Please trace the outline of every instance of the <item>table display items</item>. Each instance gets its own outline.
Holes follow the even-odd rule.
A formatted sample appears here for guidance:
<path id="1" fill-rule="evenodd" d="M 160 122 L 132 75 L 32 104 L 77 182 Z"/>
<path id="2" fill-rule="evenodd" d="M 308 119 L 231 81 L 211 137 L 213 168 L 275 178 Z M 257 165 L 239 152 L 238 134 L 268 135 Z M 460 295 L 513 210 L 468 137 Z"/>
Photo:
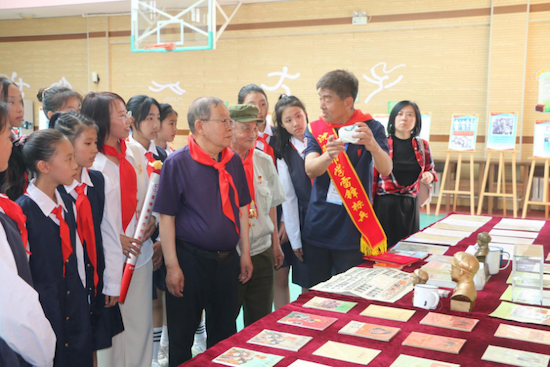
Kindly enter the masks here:
<path id="1" fill-rule="evenodd" d="M 390 367 L 460 367 L 460 365 L 451 363 L 422 358 L 418 357 L 401 354 L 391 365 Z"/>
<path id="2" fill-rule="evenodd" d="M 524 367 L 547 367 L 550 360 L 550 356 L 542 354 L 507 348 L 491 345 L 489 345 L 481 359 L 487 361 L 502 363 L 508 365 Z"/>
<path id="3" fill-rule="evenodd" d="M 313 339 L 312 337 L 299 335 L 264 329 L 264 330 L 252 338 L 247 343 L 265 346 L 280 349 L 292 351 L 296 352 Z"/>
<path id="4" fill-rule="evenodd" d="M 438 292 L 438 288 L 434 286 L 425 284 L 416 284 L 414 290 L 413 301 L 413 305 L 416 307 L 425 309 L 430 310 L 435 309 L 439 306 L 440 296 Z"/>
<path id="5" fill-rule="evenodd" d="M 337 312 L 342 313 L 346 313 L 354 307 L 358 303 L 352 302 L 342 301 L 328 298 L 320 297 L 314 297 L 301 307 L 307 308 L 320 309 L 320 310 Z"/>
<path id="6" fill-rule="evenodd" d="M 425 325 L 443 328 L 460 331 L 471 332 L 480 320 L 437 313 L 429 312 L 420 322 L 421 325 Z"/>
<path id="7" fill-rule="evenodd" d="M 478 250 L 476 251 L 475 256 L 478 259 L 479 263 L 485 263 L 486 257 L 489 252 L 489 243 L 490 243 L 492 239 L 490 235 L 486 232 L 483 232 L 478 234 L 478 238 L 477 242 L 478 246 Z"/>
<path id="8" fill-rule="evenodd" d="M 372 324 L 355 321 L 351 321 L 345 326 L 339 330 L 339 334 L 354 336 L 370 339 L 381 341 L 388 342 L 402 329 L 398 328 L 382 325 Z"/>
<path id="9" fill-rule="evenodd" d="M 416 311 L 412 310 L 405 309 L 393 307 L 382 306 L 371 304 L 364 310 L 359 315 L 365 316 L 384 319 L 395 321 L 406 322 L 414 315 Z"/>
<path id="10" fill-rule="evenodd" d="M 528 292 L 531 303 L 539 305 L 543 305 L 543 296 L 544 260 L 543 245 L 516 245 L 514 251 L 514 258 L 512 270 L 512 302 L 516 302 Z M 530 278 L 534 282 L 528 283 L 521 280 L 519 272 L 533 274 Z"/>
<path id="11" fill-rule="evenodd" d="M 328 341 L 313 353 L 313 355 L 359 364 L 363 365 L 367 365 L 382 352 L 382 351 L 373 349 L 356 346 L 332 341 Z"/>
<path id="12" fill-rule="evenodd" d="M 284 358 L 283 356 L 274 355 L 236 347 L 231 348 L 213 360 L 213 362 L 227 366 L 256 367 L 269 367 L 274 366 Z"/>
<path id="13" fill-rule="evenodd" d="M 411 332 L 407 338 L 403 341 L 402 345 L 412 347 L 455 354 L 458 354 L 466 342 L 466 339 L 462 339 L 416 332 Z"/>
<path id="14" fill-rule="evenodd" d="M 465 252 L 458 252 L 454 254 L 451 264 L 451 276 L 453 281 L 458 283 L 451 296 L 451 311 L 471 312 L 474 308 L 477 297 L 477 291 L 474 282 L 474 277 L 479 269 L 479 263 L 476 257 Z"/>
<path id="15" fill-rule="evenodd" d="M 420 268 L 419 269 L 415 269 L 413 273 L 413 285 L 415 286 L 418 284 L 426 284 L 429 279 L 429 277 L 428 273 L 424 270 Z"/>
<path id="16" fill-rule="evenodd" d="M 488 316 L 499 318 L 520 322 L 537 324 L 541 325 L 550 326 L 550 309 L 531 306 L 518 305 L 507 302 L 503 302 Z"/>
<path id="17" fill-rule="evenodd" d="M 327 317 L 304 313 L 296 312 L 291 312 L 286 316 L 278 321 L 278 323 L 294 326 L 310 329 L 321 331 L 324 330 L 338 320 L 335 318 Z"/>
<path id="18" fill-rule="evenodd" d="M 546 345 L 550 345 L 550 331 L 546 331 L 529 328 L 522 327 L 505 324 L 500 324 L 494 335 L 496 337 L 528 342 L 542 344 Z"/>

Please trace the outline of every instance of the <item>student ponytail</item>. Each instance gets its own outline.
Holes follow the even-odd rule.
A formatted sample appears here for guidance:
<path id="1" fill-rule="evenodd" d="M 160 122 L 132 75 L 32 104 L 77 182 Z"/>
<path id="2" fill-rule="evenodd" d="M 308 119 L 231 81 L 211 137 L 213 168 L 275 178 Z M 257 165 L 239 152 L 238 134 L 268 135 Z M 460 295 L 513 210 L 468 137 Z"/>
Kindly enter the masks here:
<path id="1" fill-rule="evenodd" d="M 38 169 L 37 165 L 39 161 L 50 161 L 56 153 L 57 145 L 63 142 L 66 138 L 61 132 L 51 129 L 47 129 L 43 130 L 39 130 L 32 133 L 26 140 L 22 150 L 22 155 L 24 164 L 32 173 L 36 174 L 38 173 Z"/>
<path id="2" fill-rule="evenodd" d="M 50 120 L 49 128 L 59 131 L 65 136 L 74 144 L 75 139 L 87 128 L 93 128 L 98 129 L 97 125 L 90 119 L 85 116 L 73 111 L 69 111 L 65 112 L 57 112 L 53 114 Z"/>

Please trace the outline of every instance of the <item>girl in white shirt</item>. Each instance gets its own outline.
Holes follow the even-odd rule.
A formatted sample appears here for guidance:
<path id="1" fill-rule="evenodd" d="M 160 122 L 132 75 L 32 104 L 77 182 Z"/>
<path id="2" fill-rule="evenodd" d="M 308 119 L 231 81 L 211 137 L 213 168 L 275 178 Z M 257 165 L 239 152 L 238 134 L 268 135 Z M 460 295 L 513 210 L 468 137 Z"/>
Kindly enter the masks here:
<path id="1" fill-rule="evenodd" d="M 132 280 L 124 304 L 120 305 L 125 331 L 112 338 L 112 347 L 98 351 L 98 362 L 100 366 L 150 367 L 152 355 L 152 262 L 153 249 L 150 237 L 155 227 L 153 222 L 146 230 L 143 243 L 133 238 L 146 191 L 144 184 L 138 177 L 146 167 L 141 167 L 139 152 L 124 141 L 130 133 L 131 115 L 126 109 L 125 101 L 117 94 L 110 92 L 90 92 L 84 99 L 81 110 L 82 114 L 92 119 L 98 126 L 98 152 L 92 168 L 102 172 L 116 189 L 116 207 L 121 213 L 117 228 L 120 234 L 121 250 L 127 258 L 132 254 L 138 257 Z"/>
<path id="2" fill-rule="evenodd" d="M 113 336 L 124 330 L 118 302 L 123 269 L 120 265 L 124 260 L 124 256 L 120 248 L 119 232 L 116 226 L 120 212 L 115 205 L 117 197 L 115 189 L 101 172 L 89 169 L 92 165 L 98 152 L 97 147 L 97 125 L 86 117 L 73 111 L 50 114 L 50 128 L 57 130 L 64 134 L 72 143 L 75 151 L 75 159 L 78 165 L 76 177 L 70 185 L 58 188 L 72 197 L 76 205 L 78 229 L 90 257 L 95 255 L 91 262 L 91 267 L 87 268 L 88 278 L 92 280 L 88 286 L 90 290 L 92 319 L 92 347 L 94 351 L 111 347 Z"/>
<path id="3" fill-rule="evenodd" d="M 288 276 L 291 265 L 293 268 L 293 283 L 300 285 L 306 291 L 308 272 L 308 267 L 307 257 L 302 248 L 301 232 L 311 193 L 311 181 L 305 172 L 304 161 L 304 153 L 306 145 L 304 134 L 307 128 L 307 113 L 304 105 L 297 97 L 282 95 L 276 105 L 274 113 L 274 120 L 277 127 L 277 143 L 275 149 L 279 174 L 287 199 L 282 205 L 283 219 L 280 227 L 285 229 L 288 239 L 284 248 L 285 256 L 285 262 L 282 268 L 276 271 L 275 280 L 275 308 L 278 309 L 289 302 Z"/>

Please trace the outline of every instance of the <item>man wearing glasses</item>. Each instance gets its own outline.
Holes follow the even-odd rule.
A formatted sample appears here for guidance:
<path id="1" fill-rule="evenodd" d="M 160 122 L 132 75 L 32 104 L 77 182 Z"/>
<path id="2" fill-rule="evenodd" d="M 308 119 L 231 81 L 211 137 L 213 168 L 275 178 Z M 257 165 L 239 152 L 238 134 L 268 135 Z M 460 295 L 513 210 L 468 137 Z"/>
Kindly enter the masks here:
<path id="1" fill-rule="evenodd" d="M 202 310 L 206 309 L 207 331 L 207 348 L 236 333 L 237 296 L 238 282 L 245 283 L 251 279 L 253 268 L 250 256 L 248 205 L 251 201 L 246 177 L 241 160 L 229 147 L 232 140 L 233 125 L 227 108 L 221 99 L 213 97 L 203 97 L 194 101 L 189 108 L 188 121 L 191 133 L 187 146 L 171 154 L 165 162 L 162 170 L 158 195 L 154 210 L 160 214 L 160 231 L 162 235 L 162 247 L 167 271 L 166 282 L 169 293 L 166 294 L 167 316 L 169 339 L 169 364 L 174 367 L 190 359 L 194 336 L 202 315 Z M 236 250 L 238 243 L 240 251 L 240 258 Z"/>
<path id="2" fill-rule="evenodd" d="M 274 277 L 274 269 L 280 268 L 284 260 L 284 256 L 280 246 L 278 236 L 276 207 L 284 202 L 286 198 L 271 156 L 255 148 L 258 135 L 258 123 L 262 123 L 263 119 L 257 118 L 259 111 L 256 106 L 247 104 L 238 104 L 229 108 L 230 115 L 234 122 L 231 147 L 241 158 L 245 171 L 251 198 L 248 208 L 250 225 L 249 233 L 251 257 L 254 268 L 253 276 L 247 284 L 239 284 L 238 293 L 239 308 L 243 306 L 245 327 L 251 324 L 272 312 Z"/>

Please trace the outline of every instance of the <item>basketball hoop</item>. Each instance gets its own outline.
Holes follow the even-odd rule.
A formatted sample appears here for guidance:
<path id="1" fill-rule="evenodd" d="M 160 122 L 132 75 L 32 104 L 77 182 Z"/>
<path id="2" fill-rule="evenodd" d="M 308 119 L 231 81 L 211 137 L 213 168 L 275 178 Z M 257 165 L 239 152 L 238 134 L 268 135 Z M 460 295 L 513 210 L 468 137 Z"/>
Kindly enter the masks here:
<path id="1" fill-rule="evenodd" d="M 171 51 L 175 50 L 175 44 L 173 43 L 165 43 L 161 44 L 158 44 L 145 47 L 145 49 L 163 49 L 166 51 Z"/>

